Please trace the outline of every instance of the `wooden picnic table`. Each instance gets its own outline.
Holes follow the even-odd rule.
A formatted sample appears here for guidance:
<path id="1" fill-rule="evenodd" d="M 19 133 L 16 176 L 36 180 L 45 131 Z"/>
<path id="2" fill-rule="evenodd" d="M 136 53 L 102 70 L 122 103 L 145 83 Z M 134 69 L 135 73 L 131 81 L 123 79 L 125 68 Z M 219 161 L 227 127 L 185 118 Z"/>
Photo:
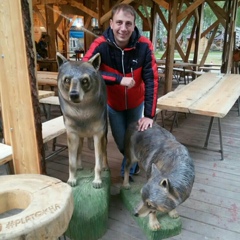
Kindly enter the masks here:
<path id="1" fill-rule="evenodd" d="M 223 160 L 223 150 L 222 141 L 221 124 L 220 119 L 225 117 L 235 103 L 239 99 L 240 93 L 240 75 L 236 74 L 227 74 L 209 73 L 205 73 L 205 74 L 197 78 L 193 81 L 187 85 L 186 85 L 177 91 L 172 91 L 163 96 L 158 99 L 157 106 L 159 109 L 172 111 L 179 112 L 189 113 L 202 115 L 211 117 L 211 119 L 204 147 L 207 148 L 209 138 L 214 117 L 218 119 L 218 123 L 220 140 L 220 152 Z"/>
<path id="2" fill-rule="evenodd" d="M 37 71 L 37 81 L 39 86 L 46 86 L 44 85 L 50 86 L 51 90 L 53 90 L 55 86 L 56 88 L 57 86 L 57 80 L 58 72 L 41 71 Z"/>
<path id="3" fill-rule="evenodd" d="M 194 67 L 198 67 L 199 65 L 199 64 L 187 62 L 179 62 L 181 61 L 177 62 L 179 61 L 175 62 L 174 61 L 173 66 L 176 67 L 189 68 Z M 158 66 L 165 65 L 166 65 L 166 61 L 164 60 L 159 59 L 157 60 L 156 61 Z"/>
<path id="4" fill-rule="evenodd" d="M 199 64 L 192 63 L 186 62 L 182 62 L 178 61 L 180 62 L 174 62 L 173 65 L 174 68 L 173 69 L 176 80 L 179 82 L 181 76 L 183 76 L 184 80 L 185 85 L 186 84 L 188 79 L 188 83 L 189 81 L 188 76 L 190 75 L 188 74 L 193 75 L 194 73 L 193 68 L 198 68 Z M 164 70 L 165 72 L 166 62 L 165 60 L 164 60 L 157 60 L 158 68 Z"/>
<path id="5" fill-rule="evenodd" d="M 199 67 L 199 69 L 204 71 L 208 72 L 212 70 L 216 71 L 220 71 L 222 69 L 220 67 L 214 66 L 201 66 L 203 67 Z"/>

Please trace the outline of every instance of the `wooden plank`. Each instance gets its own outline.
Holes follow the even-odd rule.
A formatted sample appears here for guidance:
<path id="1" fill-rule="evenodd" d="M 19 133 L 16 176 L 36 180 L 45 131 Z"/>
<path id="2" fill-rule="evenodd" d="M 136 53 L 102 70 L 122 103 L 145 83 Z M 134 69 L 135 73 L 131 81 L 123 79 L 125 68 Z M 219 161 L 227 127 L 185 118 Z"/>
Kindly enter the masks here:
<path id="1" fill-rule="evenodd" d="M 30 76 L 29 72 L 34 71 L 32 62 L 30 58 L 27 58 L 27 52 L 32 49 L 25 49 L 28 44 L 25 38 L 23 18 L 26 21 L 31 19 L 26 19 L 24 18 L 32 14 L 27 15 L 28 11 L 24 11 L 25 17 L 23 17 L 22 10 L 22 6 L 28 6 L 28 2 L 24 1 L 14 0 L 10 2 L 5 0 L 6 1 L 1 1 L 1 8 L 4 12 L 4 14 L 0 14 L 0 29 L 2 37 L 1 36 L 0 47 L 1 56 L 0 63 L 1 64 L 0 79 L 1 89 L 5 89 L 2 93 L 3 117 L 4 124 L 6 123 L 7 128 L 4 128 L 6 143 L 12 146 L 13 150 L 13 155 L 14 169 L 15 173 L 41 173 L 41 163 L 40 144 L 37 134 L 35 120 L 38 116 L 34 114 L 33 104 L 34 102 L 35 92 L 31 91 L 35 88 L 31 84 Z"/>
<path id="2" fill-rule="evenodd" d="M 55 87 L 57 86 L 57 82 L 58 72 L 54 72 L 42 71 L 37 71 L 37 79 L 38 85 L 46 85 Z"/>
<path id="3" fill-rule="evenodd" d="M 1 220 L 1 224 L 0 239 L 21 239 L 23 235 L 25 239 L 57 239 L 66 231 L 72 215 L 74 207 L 74 200 L 72 194 L 72 188 L 67 184 L 58 179 L 39 174 L 16 174 L 14 175 L 10 175 L 0 176 L 1 202 L 0 208 Z M 20 210 L 19 214 L 13 214 L 8 217 L 2 217 L 2 213 L 10 212 L 8 210 Z M 20 220 L 21 224 L 15 224 Z"/>
<path id="4" fill-rule="evenodd" d="M 180 89 L 176 92 L 171 92 L 158 99 L 157 103 L 157 107 L 161 109 L 166 110 L 184 112 L 189 112 L 189 107 L 203 96 L 207 93 L 206 92 L 213 88 L 218 81 L 220 81 L 221 76 L 217 76 L 216 74 L 208 73 L 207 73 L 202 76 L 201 76 L 194 81 Z"/>
<path id="5" fill-rule="evenodd" d="M 56 95 L 55 94 L 55 92 L 53 91 L 40 90 L 39 89 L 38 94 L 39 99 L 42 99 L 48 97 Z"/>
<path id="6" fill-rule="evenodd" d="M 204 115 L 223 118 L 230 110 L 240 95 L 240 75 L 234 74 L 227 74 L 222 77 L 218 83 L 212 90 L 205 94 L 204 98 L 203 98 L 192 104 L 189 108 L 189 109 L 191 113 Z M 203 77 L 207 76 L 205 74 Z"/>
<path id="7" fill-rule="evenodd" d="M 66 132 L 66 130 L 63 119 L 63 116 L 62 116 L 55 118 L 48 121 L 42 123 L 42 134 L 43 142 L 45 143 L 62 134 Z"/>
<path id="8" fill-rule="evenodd" d="M 38 85 L 40 86 L 44 86 L 57 87 L 57 81 L 56 80 L 48 79 L 37 79 Z"/>
<path id="9" fill-rule="evenodd" d="M 48 79 L 52 79 L 57 80 L 58 72 L 44 71 L 37 71 L 37 78 L 38 76 L 41 80 L 43 78 Z"/>
<path id="10" fill-rule="evenodd" d="M 39 100 L 40 103 L 45 104 L 56 105 L 60 105 L 59 98 L 58 96 L 48 96 L 50 97 L 46 97 Z"/>

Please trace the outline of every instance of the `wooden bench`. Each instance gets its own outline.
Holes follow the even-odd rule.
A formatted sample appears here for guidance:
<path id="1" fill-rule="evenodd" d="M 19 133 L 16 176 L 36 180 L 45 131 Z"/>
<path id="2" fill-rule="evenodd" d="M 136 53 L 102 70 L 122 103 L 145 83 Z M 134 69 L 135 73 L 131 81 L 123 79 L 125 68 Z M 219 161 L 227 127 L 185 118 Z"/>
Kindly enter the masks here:
<path id="1" fill-rule="evenodd" d="M 58 117 L 42 123 L 42 133 L 43 143 L 46 143 L 65 133 L 66 131 L 65 126 L 63 120 L 63 116 L 59 116 L 61 117 Z M 8 164 L 12 159 L 12 146 L 1 143 L 0 144 L 0 166 L 6 164 Z M 68 147 L 66 146 L 61 146 L 63 147 L 55 151 L 50 155 L 44 158 L 47 159 L 51 157 L 51 156 L 55 155 L 60 152 L 66 149 Z M 55 146 L 57 145 L 55 141 Z"/>
<path id="2" fill-rule="evenodd" d="M 38 85 L 44 87 L 44 86 L 48 86 L 52 89 L 50 90 L 54 90 L 55 87 L 57 87 L 57 81 L 50 79 L 39 79 L 38 81 Z"/>
<path id="3" fill-rule="evenodd" d="M 10 165 L 9 165 L 12 160 L 12 147 L 9 145 L 5 145 L 7 144 L 0 143 L 0 166 L 3 165 L 8 165 L 8 168 L 7 172 L 11 172 L 12 170 Z"/>
<path id="4" fill-rule="evenodd" d="M 43 98 L 38 101 L 42 104 L 43 104 L 43 107 L 44 113 L 46 117 L 47 120 L 48 118 L 48 121 L 51 117 L 51 105 L 55 105 L 60 106 L 59 99 L 59 97 L 57 96 L 52 96 L 44 98 Z"/>
<path id="5" fill-rule="evenodd" d="M 45 161 L 46 160 L 59 153 L 67 149 L 67 146 L 65 145 L 57 144 L 56 139 L 59 136 L 67 132 L 66 131 L 66 130 L 63 119 L 63 116 L 58 116 L 60 117 L 54 118 L 52 119 L 42 123 L 42 133 L 43 143 L 46 143 L 52 140 L 53 140 L 53 153 L 45 157 Z M 56 145 L 62 147 L 57 150 L 55 150 Z"/>
<path id="6" fill-rule="evenodd" d="M 63 119 L 63 116 L 58 116 L 60 117 L 54 118 L 52 119 L 42 123 L 42 133 L 43 143 L 45 143 L 57 137 L 66 132 L 66 130 Z"/>
<path id="7" fill-rule="evenodd" d="M 38 93 L 38 98 L 39 100 L 43 98 L 49 97 L 50 96 L 54 96 L 55 94 L 55 92 L 53 91 L 39 90 Z"/>
<path id="8" fill-rule="evenodd" d="M 180 81 L 181 77 L 182 75 L 184 79 L 184 84 L 186 84 L 190 82 L 189 79 L 189 75 L 192 75 L 193 73 L 194 72 L 190 69 L 188 69 L 184 67 L 185 68 L 173 68 L 174 73 L 175 71 L 175 75 L 178 79 L 178 83 Z"/>
<path id="9" fill-rule="evenodd" d="M 38 85 L 44 87 L 44 86 L 48 86 L 52 89 L 50 90 L 54 90 L 55 87 L 57 87 L 57 80 L 58 72 L 39 71 L 37 71 L 37 79 Z"/>
<path id="10" fill-rule="evenodd" d="M 199 67 L 199 69 L 203 70 L 204 72 L 219 71 L 219 73 L 221 69 L 219 68 L 221 67 L 207 66 L 209 67 L 204 66 L 203 67 Z"/>

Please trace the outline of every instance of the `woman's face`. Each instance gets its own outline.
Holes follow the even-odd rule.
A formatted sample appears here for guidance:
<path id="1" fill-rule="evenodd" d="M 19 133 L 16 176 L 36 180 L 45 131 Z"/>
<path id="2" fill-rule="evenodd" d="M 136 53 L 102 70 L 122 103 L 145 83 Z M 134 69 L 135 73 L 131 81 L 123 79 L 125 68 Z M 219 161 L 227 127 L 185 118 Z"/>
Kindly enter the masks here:
<path id="1" fill-rule="evenodd" d="M 134 29 L 135 25 L 134 16 L 127 12 L 121 10 L 118 12 L 116 12 L 112 19 L 110 21 L 110 26 L 113 31 L 114 37 L 117 44 L 122 49 L 127 46 L 128 43 Z"/>

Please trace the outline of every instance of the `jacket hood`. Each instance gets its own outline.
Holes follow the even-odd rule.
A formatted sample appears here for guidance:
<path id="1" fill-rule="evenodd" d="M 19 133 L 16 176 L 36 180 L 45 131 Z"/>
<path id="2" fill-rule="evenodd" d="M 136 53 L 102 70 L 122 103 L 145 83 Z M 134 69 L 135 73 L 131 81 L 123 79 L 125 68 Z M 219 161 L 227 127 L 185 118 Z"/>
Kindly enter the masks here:
<path id="1" fill-rule="evenodd" d="M 130 38 L 129 43 L 128 42 L 127 48 L 130 48 L 135 47 L 135 46 L 138 41 L 138 40 L 140 37 L 141 36 L 139 31 L 137 27 L 136 26 Z M 103 36 L 105 37 L 108 42 L 114 45 L 116 44 L 114 37 L 113 32 L 111 28 L 112 27 L 108 27 L 108 29 L 107 29 L 103 32 Z"/>

